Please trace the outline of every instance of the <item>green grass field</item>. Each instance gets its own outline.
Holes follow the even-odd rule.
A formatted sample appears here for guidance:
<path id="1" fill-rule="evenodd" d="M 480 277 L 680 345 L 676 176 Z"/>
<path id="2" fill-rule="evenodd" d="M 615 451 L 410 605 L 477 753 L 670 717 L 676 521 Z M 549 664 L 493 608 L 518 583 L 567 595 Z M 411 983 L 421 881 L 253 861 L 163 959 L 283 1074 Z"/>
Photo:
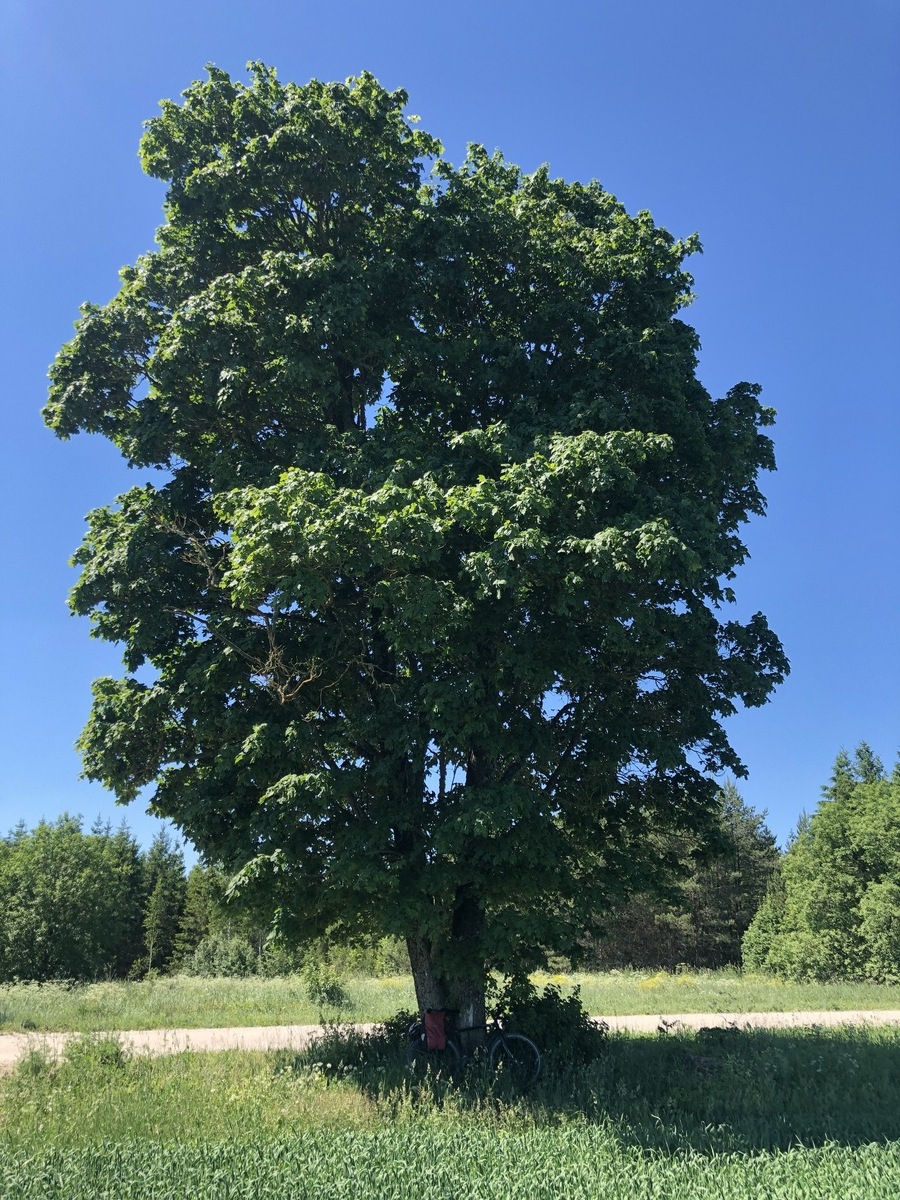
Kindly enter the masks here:
<path id="1" fill-rule="evenodd" d="M 112 1037 L 77 1041 L 60 1065 L 33 1054 L 0 1083 L 0 1196 L 5 1200 L 154 1200 L 378 1197 L 382 1200 L 514 1200 L 700 1199 L 735 1200 L 895 1200 L 900 1188 L 900 1029 L 851 1029 L 709 1030 L 693 1034 L 609 1037 L 580 1065 L 548 1058 L 548 1070 L 534 1089 L 522 1097 L 475 1073 L 455 1086 L 436 1081 L 414 1087 L 406 1075 L 401 1044 L 384 1036 L 370 1041 L 337 1032 L 306 1052 L 186 1054 L 156 1059 L 126 1056 Z"/>
<path id="2" fill-rule="evenodd" d="M 47 1030 L 87 1032 L 139 1029 L 317 1023 L 321 1009 L 309 1000 L 300 978 L 256 979 L 207 979 L 180 976 L 141 982 L 112 982 L 73 986 L 62 984 L 21 984 L 0 986 L 0 1031 Z M 591 1015 L 618 1015 L 634 1013 L 731 1012 L 848 1009 L 900 1009 L 900 986 L 867 984 L 789 984 L 776 979 L 728 971 L 673 974 L 625 971 L 599 974 L 536 975 L 538 984 L 554 982 L 565 992 L 580 984 L 583 1003 Z M 353 1021 L 383 1021 L 400 1009 L 415 1010 L 412 982 L 408 976 L 349 980 L 344 985 L 350 1005 L 342 1012 L 326 1011 L 326 1018 Z"/>

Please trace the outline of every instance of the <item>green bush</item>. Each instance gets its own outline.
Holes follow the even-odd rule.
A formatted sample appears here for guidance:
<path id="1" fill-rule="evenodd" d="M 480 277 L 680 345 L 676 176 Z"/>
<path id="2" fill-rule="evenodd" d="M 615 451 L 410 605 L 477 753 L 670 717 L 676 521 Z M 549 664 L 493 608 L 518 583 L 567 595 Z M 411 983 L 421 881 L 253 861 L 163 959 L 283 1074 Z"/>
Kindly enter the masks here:
<path id="1" fill-rule="evenodd" d="M 537 1043 L 548 1066 L 589 1062 L 601 1055 L 606 1043 L 606 1027 L 592 1020 L 583 1005 L 578 985 L 565 997 L 556 985 L 548 984 L 540 991 L 526 976 L 515 976 L 508 979 L 490 995 L 491 1010 L 512 1030 L 524 1033 Z"/>
<path id="2" fill-rule="evenodd" d="M 116 1034 L 84 1034 L 69 1041 L 64 1050 L 64 1061 L 67 1068 L 71 1071 L 89 1078 L 93 1072 L 123 1068 L 130 1057 Z"/>
<path id="3" fill-rule="evenodd" d="M 310 958 L 304 962 L 300 974 L 309 999 L 319 1008 L 319 1021 L 323 1024 L 330 1020 L 337 1020 L 353 1009 L 353 1003 L 336 971 L 329 963 Z"/>
<path id="4" fill-rule="evenodd" d="M 391 937 L 375 938 L 371 937 L 347 943 L 321 939 L 307 946 L 303 956 L 305 961 L 313 958 L 328 964 L 341 976 L 364 976 L 368 977 L 407 974 L 410 970 L 409 959 L 405 943 L 402 939 Z"/>
<path id="5" fill-rule="evenodd" d="M 245 937 L 218 933 L 204 937 L 184 966 L 184 973 L 204 977 L 236 976 L 241 977 L 253 975 L 257 972 L 258 956 L 254 947 Z"/>
<path id="6" fill-rule="evenodd" d="M 303 952 L 282 942 L 274 942 L 265 946 L 257 961 L 256 968 L 256 973 L 266 979 L 283 977 L 296 974 L 301 969 L 304 958 Z"/>

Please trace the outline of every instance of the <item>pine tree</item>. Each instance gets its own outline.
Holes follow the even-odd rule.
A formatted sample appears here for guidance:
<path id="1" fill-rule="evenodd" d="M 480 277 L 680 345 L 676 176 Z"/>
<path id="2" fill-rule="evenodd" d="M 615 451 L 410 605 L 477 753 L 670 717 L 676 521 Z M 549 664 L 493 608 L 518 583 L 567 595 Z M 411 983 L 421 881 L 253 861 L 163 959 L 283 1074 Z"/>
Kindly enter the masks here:
<path id="1" fill-rule="evenodd" d="M 145 902 L 143 922 L 144 946 L 147 957 L 147 969 L 165 970 L 174 949 L 185 900 L 185 881 L 183 853 L 178 845 L 173 846 L 168 834 L 164 829 L 156 836 L 147 854 L 143 865 Z"/>
<path id="2" fill-rule="evenodd" d="M 808 820 L 802 836 L 793 841 L 783 859 L 780 880 L 768 894 L 743 941 L 746 964 L 795 979 L 852 979 L 900 980 L 900 777 L 886 778 L 881 761 L 866 743 L 860 744 L 852 759 L 843 750 L 836 760 L 829 785 L 823 789 L 823 801 Z"/>
<path id="3" fill-rule="evenodd" d="M 212 868 L 198 862 L 187 876 L 184 905 L 175 942 L 174 962 L 179 965 L 188 960 L 202 940 L 210 934 L 214 919 L 219 893 L 218 881 Z"/>
<path id="4" fill-rule="evenodd" d="M 774 836 L 765 824 L 765 816 L 747 807 L 733 781 L 727 781 L 719 795 L 719 825 L 717 838 L 712 843 L 682 842 L 681 847 L 671 846 L 682 878 L 671 880 L 668 889 L 636 894 L 614 914 L 607 927 L 606 937 L 597 946 L 598 961 L 605 966 L 635 966 L 672 968 L 681 963 L 706 969 L 740 963 L 741 942 L 772 880 L 779 858 Z"/>

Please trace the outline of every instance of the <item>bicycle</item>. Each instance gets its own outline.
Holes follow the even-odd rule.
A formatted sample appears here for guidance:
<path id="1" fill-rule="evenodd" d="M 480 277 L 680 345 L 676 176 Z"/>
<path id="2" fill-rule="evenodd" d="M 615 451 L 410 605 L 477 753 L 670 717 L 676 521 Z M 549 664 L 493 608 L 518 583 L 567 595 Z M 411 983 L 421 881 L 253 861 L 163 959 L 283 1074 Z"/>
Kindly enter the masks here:
<path id="1" fill-rule="evenodd" d="M 509 1081 L 516 1089 L 523 1090 L 535 1082 L 540 1075 L 542 1063 L 540 1050 L 530 1038 L 523 1034 L 506 1030 L 497 1018 L 493 1017 L 488 1025 L 457 1028 L 453 1032 L 457 1034 L 483 1029 L 492 1031 L 484 1047 L 475 1053 L 483 1057 L 490 1074 Z M 424 1021 L 418 1021 L 409 1026 L 407 1049 L 407 1067 L 413 1075 L 420 1078 L 428 1074 L 453 1079 L 459 1077 L 475 1056 L 466 1054 L 452 1033 L 447 1032 L 445 1049 L 430 1049 L 427 1044 Z"/>

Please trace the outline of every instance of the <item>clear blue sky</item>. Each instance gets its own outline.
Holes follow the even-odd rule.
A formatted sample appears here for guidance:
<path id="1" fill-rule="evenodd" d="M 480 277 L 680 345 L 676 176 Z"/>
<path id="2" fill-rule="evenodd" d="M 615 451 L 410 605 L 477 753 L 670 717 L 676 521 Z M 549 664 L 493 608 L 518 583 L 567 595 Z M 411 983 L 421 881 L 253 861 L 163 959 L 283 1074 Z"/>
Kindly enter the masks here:
<path id="1" fill-rule="evenodd" d="M 119 670 L 116 650 L 88 639 L 87 623 L 67 616 L 65 596 L 75 577 L 66 562 L 81 538 L 84 514 L 134 483 L 110 446 L 93 438 L 60 443 L 40 423 L 48 364 L 71 331 L 80 301 L 106 302 L 117 289 L 117 269 L 151 247 L 160 216 L 161 186 L 141 175 L 136 155 L 142 122 L 199 76 L 208 60 L 242 77 L 249 58 L 273 63 L 283 79 L 342 79 L 365 68 L 410 94 L 410 107 L 457 161 L 469 141 L 481 142 L 529 170 L 546 161 L 562 177 L 599 180 L 632 210 L 645 208 L 678 236 L 698 230 L 707 253 L 693 263 L 699 298 L 689 314 L 702 338 L 701 379 L 715 395 L 742 378 L 760 382 L 779 415 L 775 436 L 780 471 L 765 480 L 770 515 L 747 530 L 752 559 L 737 579 L 740 611 L 764 610 L 787 647 L 794 673 L 768 706 L 731 721 L 732 740 L 751 771 L 741 790 L 783 839 L 803 808 L 814 808 L 836 752 L 866 739 L 891 763 L 900 744 L 900 641 L 898 615 L 900 239 L 897 234 L 900 11 L 898 0 L 678 0 L 457 1 L 453 4 L 302 0 L 145 0 L 0 0 L 3 285 L 2 368 L 6 410 L 2 476 L 2 693 L 0 697 L 0 829 L 69 811 L 126 819 L 143 841 L 154 831 L 140 804 L 118 810 L 103 789 L 80 781 L 73 743 L 87 715 L 91 678 Z"/>

